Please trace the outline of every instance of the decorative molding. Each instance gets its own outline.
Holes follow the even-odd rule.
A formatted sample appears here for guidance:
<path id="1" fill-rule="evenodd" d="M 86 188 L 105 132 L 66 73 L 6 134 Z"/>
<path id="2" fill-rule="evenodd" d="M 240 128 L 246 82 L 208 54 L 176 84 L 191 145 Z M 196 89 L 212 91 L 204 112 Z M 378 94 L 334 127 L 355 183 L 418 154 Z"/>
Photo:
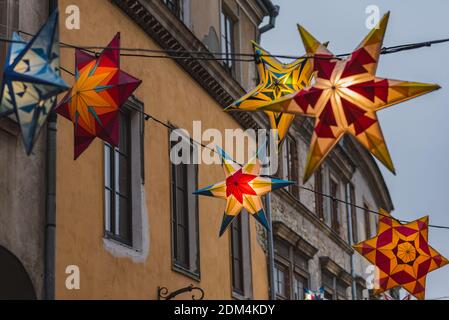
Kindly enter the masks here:
<path id="1" fill-rule="evenodd" d="M 343 268 L 327 256 L 324 256 L 319 258 L 321 268 L 329 272 L 335 276 L 349 286 L 351 285 L 352 280 L 352 276 Z"/>
<path id="2" fill-rule="evenodd" d="M 309 259 L 312 259 L 314 255 L 318 252 L 318 249 L 304 239 L 297 233 L 286 225 L 284 222 L 278 221 L 273 221 L 273 234 L 283 239 L 288 242 L 296 248 L 302 253 Z"/>
<path id="3" fill-rule="evenodd" d="M 124 12 L 145 32 L 163 49 L 177 51 L 199 51 L 208 52 L 207 48 L 192 32 L 185 24 L 174 16 L 162 1 L 130 0 L 109 0 Z M 199 85 L 205 89 L 208 93 L 221 107 L 225 108 L 237 99 L 245 94 L 245 90 L 242 87 L 222 66 L 219 62 L 212 60 L 203 60 L 191 59 L 189 54 L 183 54 L 184 59 L 177 59 L 175 60 Z M 243 128 L 261 129 L 260 127 L 248 112 L 228 112 Z M 212 53 L 206 57 L 213 57 Z"/>

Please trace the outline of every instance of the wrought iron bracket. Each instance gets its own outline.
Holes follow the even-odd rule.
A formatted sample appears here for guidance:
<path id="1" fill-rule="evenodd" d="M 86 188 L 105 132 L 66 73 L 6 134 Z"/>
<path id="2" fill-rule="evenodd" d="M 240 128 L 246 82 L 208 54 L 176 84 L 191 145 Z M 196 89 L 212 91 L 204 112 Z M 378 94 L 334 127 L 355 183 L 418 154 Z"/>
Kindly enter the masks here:
<path id="1" fill-rule="evenodd" d="M 191 300 L 203 300 L 204 296 L 204 291 L 202 288 L 194 286 L 193 284 L 192 284 L 188 286 L 169 293 L 168 288 L 164 287 L 158 287 L 157 290 L 158 296 L 158 300 L 170 300 L 181 294 L 188 292 L 191 292 L 195 290 L 199 291 L 200 294 L 198 298 L 197 298 L 195 294 L 192 294 L 191 298 L 193 299 Z"/>

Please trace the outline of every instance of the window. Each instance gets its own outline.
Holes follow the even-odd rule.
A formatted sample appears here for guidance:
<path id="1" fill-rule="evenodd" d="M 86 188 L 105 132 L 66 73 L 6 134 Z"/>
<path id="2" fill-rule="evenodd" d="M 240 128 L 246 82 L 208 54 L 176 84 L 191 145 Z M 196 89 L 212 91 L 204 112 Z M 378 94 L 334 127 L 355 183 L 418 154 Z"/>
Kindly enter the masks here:
<path id="1" fill-rule="evenodd" d="M 234 36 L 234 20 L 228 15 L 226 11 L 223 10 L 221 13 L 221 50 L 224 54 L 223 64 L 226 69 L 230 73 L 234 76 L 235 75 L 235 71 L 233 59 L 233 54 L 235 49 Z"/>
<path id="2" fill-rule="evenodd" d="M 252 273 L 251 258 L 250 238 L 249 217 L 246 211 L 244 209 L 234 220 L 231 225 L 231 256 L 232 278 L 232 290 L 234 298 L 252 298 Z"/>
<path id="3" fill-rule="evenodd" d="M 331 211 L 331 226 L 334 231 L 335 231 L 338 235 L 340 231 L 339 218 L 339 202 L 330 198 L 331 203 L 330 207 Z M 336 181 L 332 178 L 330 178 L 330 183 L 329 185 L 331 198 L 332 197 L 338 200 L 339 196 L 339 190 L 337 181 Z"/>
<path id="4" fill-rule="evenodd" d="M 364 216 L 365 238 L 367 239 L 371 237 L 371 224 L 369 207 L 365 202 L 364 207 Z"/>
<path id="5" fill-rule="evenodd" d="M 275 255 L 275 276 L 274 283 L 277 299 L 281 299 L 304 300 L 304 289 L 309 287 L 308 258 L 296 247 L 283 239 L 275 237 L 274 243 Z"/>
<path id="6" fill-rule="evenodd" d="M 279 263 L 275 263 L 274 278 L 274 282 L 276 295 L 277 299 L 283 300 L 284 299 L 288 299 L 289 295 L 288 280 L 288 268 L 283 265 Z"/>
<path id="7" fill-rule="evenodd" d="M 175 270 L 184 272 L 195 277 L 199 277 L 199 243 L 198 220 L 198 197 L 192 193 L 197 189 L 198 166 L 189 160 L 189 163 L 171 164 L 171 182 L 172 204 L 172 235 L 173 257 L 173 265 Z M 187 148 L 181 150 L 190 150 L 191 160 L 195 151 L 194 145 L 184 137 L 180 137 L 180 142 L 171 142 L 172 147 L 177 143 L 188 144 Z"/>
<path id="8" fill-rule="evenodd" d="M 308 286 L 308 282 L 307 278 L 295 273 L 294 277 L 293 286 L 293 300 L 304 300 L 304 296 L 305 290 Z"/>
<path id="9" fill-rule="evenodd" d="M 323 197 L 322 192 L 323 194 L 323 175 L 322 170 L 321 168 L 317 168 L 317 169 L 314 176 L 315 178 L 315 192 L 316 190 L 315 197 L 315 212 L 316 214 L 319 218 L 324 220 L 324 204 Z"/>
<path id="10" fill-rule="evenodd" d="M 141 229 L 144 227 L 142 221 L 142 215 L 147 213 L 143 211 L 142 202 L 142 191 L 144 180 L 143 162 L 144 146 L 144 130 L 143 117 L 141 111 L 144 105 L 132 96 L 120 110 L 119 119 L 120 123 L 119 142 L 118 147 L 113 147 L 107 143 L 104 144 L 104 200 L 105 222 L 105 238 L 114 240 L 138 250 L 142 248 L 144 233 Z"/>
<path id="11" fill-rule="evenodd" d="M 130 135 L 131 122 L 130 109 L 122 108 L 119 115 L 120 119 L 119 146 L 114 147 L 105 142 L 104 146 L 105 206 L 106 228 L 106 236 L 132 246 L 132 226 L 131 189 L 130 185 L 131 181 L 131 133 Z"/>
<path id="12" fill-rule="evenodd" d="M 10 38 L 13 31 L 17 31 L 18 27 L 19 17 L 19 0 L 0 0 L 0 37 L 5 38 Z M 5 62 L 7 50 L 9 43 L 1 41 L 0 44 L 0 65 L 3 66 Z M 3 68 L 0 68 L 0 79 L 2 76 Z"/>
<path id="13" fill-rule="evenodd" d="M 365 289 L 361 284 L 357 283 L 356 286 L 356 299 L 359 300 L 364 300 L 363 293 L 364 289 Z"/>
<path id="14" fill-rule="evenodd" d="M 283 179 L 293 181 L 298 181 L 298 159 L 297 146 L 296 141 L 292 138 L 287 136 L 283 148 L 282 153 L 283 157 L 282 161 Z M 296 198 L 299 198 L 299 189 L 297 185 L 293 184 L 288 187 L 288 191 Z"/>
<path id="15" fill-rule="evenodd" d="M 324 288 L 325 294 L 326 299 L 337 300 L 343 300 L 348 299 L 347 290 L 351 283 L 352 279 L 351 275 L 343 268 L 328 257 L 320 257 L 321 273 L 321 277 L 322 287 Z"/>
<path id="16" fill-rule="evenodd" d="M 232 286 L 234 291 L 238 293 L 243 295 L 244 291 L 243 267 L 243 256 L 242 225 L 242 213 L 237 216 L 232 223 L 231 230 L 231 246 L 232 250 L 231 254 L 232 264 Z"/>
<path id="17" fill-rule="evenodd" d="M 177 17 L 182 20 L 183 16 L 183 1 L 181 0 L 164 0 L 165 5 L 166 5 L 173 14 Z"/>
<path id="18" fill-rule="evenodd" d="M 351 203 L 350 208 L 350 215 L 352 230 L 352 243 L 358 243 L 358 231 L 357 214 L 356 199 L 355 192 L 355 188 L 353 184 L 349 184 L 349 202 Z"/>

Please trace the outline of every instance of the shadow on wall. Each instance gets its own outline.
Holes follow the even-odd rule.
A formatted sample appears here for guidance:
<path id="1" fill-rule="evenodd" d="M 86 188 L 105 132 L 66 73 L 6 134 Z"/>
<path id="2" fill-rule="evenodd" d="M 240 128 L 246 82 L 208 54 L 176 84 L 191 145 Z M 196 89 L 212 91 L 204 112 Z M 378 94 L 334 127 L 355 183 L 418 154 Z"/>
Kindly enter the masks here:
<path id="1" fill-rule="evenodd" d="M 18 258 L 4 247 L 0 246 L 0 299 L 7 300 L 33 300 L 37 298 L 30 278 L 24 267 Z"/>

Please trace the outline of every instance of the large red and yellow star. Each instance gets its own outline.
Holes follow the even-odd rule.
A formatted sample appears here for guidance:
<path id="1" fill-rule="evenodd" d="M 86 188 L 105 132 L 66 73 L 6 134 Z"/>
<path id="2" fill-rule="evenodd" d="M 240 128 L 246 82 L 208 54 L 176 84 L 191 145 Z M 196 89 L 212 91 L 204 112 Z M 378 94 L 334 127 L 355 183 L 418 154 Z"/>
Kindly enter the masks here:
<path id="1" fill-rule="evenodd" d="M 406 224 L 402 224 L 390 216 L 388 212 L 381 210 L 382 215 L 379 220 L 378 231 L 377 236 L 352 246 L 370 262 L 376 266 L 375 294 L 380 294 L 390 289 L 398 286 L 402 287 L 418 299 L 424 299 L 425 295 L 426 275 L 430 272 L 448 264 L 448 260 L 440 254 L 428 244 L 428 216 L 422 218 Z"/>
<path id="2" fill-rule="evenodd" d="M 243 167 L 237 163 L 224 151 L 221 148 L 217 147 L 225 173 L 226 179 L 223 181 L 196 191 L 195 194 L 215 197 L 227 200 L 226 208 L 224 213 L 219 235 L 222 235 L 237 215 L 244 209 L 263 225 L 265 228 L 270 229 L 264 212 L 261 197 L 266 194 L 274 190 L 293 184 L 293 182 L 265 177 L 260 176 L 261 165 L 257 156 Z"/>
<path id="3" fill-rule="evenodd" d="M 304 181 L 308 180 L 314 171 L 318 167 L 333 148 L 346 133 L 351 134 L 391 171 L 395 172 L 393 164 L 388 150 L 376 115 L 376 111 L 435 90 L 440 88 L 439 85 L 387 79 L 376 77 L 376 71 L 389 16 L 388 12 L 348 58 L 340 60 L 301 26 L 300 33 L 308 55 L 314 54 L 313 69 L 316 73 L 314 85 L 296 93 L 285 96 L 261 108 L 263 110 L 292 113 L 315 118 L 315 127 L 313 132 L 304 175 Z"/>
<path id="4" fill-rule="evenodd" d="M 74 123 L 74 155 L 75 159 L 87 148 L 94 139 L 98 137 L 114 146 L 118 146 L 119 140 L 119 109 L 142 82 L 120 69 L 120 51 L 115 48 L 120 48 L 120 34 L 118 33 L 106 48 L 102 51 L 98 58 L 80 50 L 76 49 L 76 81 L 72 88 L 54 110 Z"/>
<path id="5" fill-rule="evenodd" d="M 310 85 L 313 73 L 311 60 L 302 58 L 295 61 L 289 64 L 282 63 L 277 59 L 271 56 L 269 52 L 260 47 L 257 43 L 253 42 L 254 51 L 257 58 L 256 60 L 260 82 L 256 87 L 231 105 L 226 109 L 231 109 L 245 111 L 256 111 L 263 106 L 289 94 L 296 92 Z M 265 111 L 270 121 L 271 129 L 278 129 L 278 145 L 280 146 L 285 138 L 296 115 L 289 113 Z"/>

